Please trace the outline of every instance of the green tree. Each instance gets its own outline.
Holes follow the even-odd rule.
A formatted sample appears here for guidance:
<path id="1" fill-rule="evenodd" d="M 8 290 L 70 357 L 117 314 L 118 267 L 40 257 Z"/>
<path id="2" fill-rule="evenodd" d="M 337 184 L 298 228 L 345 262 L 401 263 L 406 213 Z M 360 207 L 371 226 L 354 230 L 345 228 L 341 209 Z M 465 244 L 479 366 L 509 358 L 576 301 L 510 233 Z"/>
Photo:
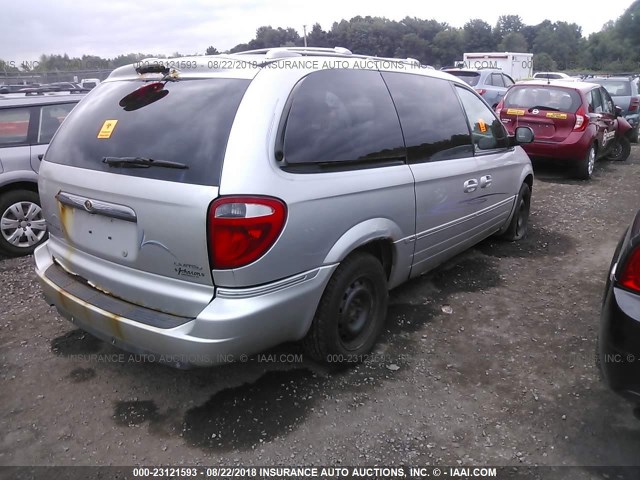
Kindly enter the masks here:
<path id="1" fill-rule="evenodd" d="M 220 53 L 215 47 L 211 46 L 210 46 L 206 48 L 205 55 L 216 55 Z"/>
<path id="2" fill-rule="evenodd" d="M 480 19 L 473 19 L 466 23 L 463 28 L 464 48 L 464 52 L 477 52 L 490 51 L 494 50 L 496 46 L 491 26 L 486 22 Z"/>
<path id="3" fill-rule="evenodd" d="M 437 34 L 434 39 L 433 45 L 434 57 L 434 66 L 440 67 L 453 65 L 456 60 L 461 60 L 464 52 L 464 35 L 461 29 L 449 28 Z"/>
<path id="4" fill-rule="evenodd" d="M 557 71 L 557 63 L 553 59 L 548 53 L 540 53 L 538 54 L 534 54 L 533 59 L 533 66 L 535 71 Z"/>
<path id="5" fill-rule="evenodd" d="M 528 52 L 528 45 L 526 39 L 523 34 L 517 32 L 513 32 L 507 34 L 498 45 L 498 50 L 506 52 L 519 52 L 524 53 Z"/>

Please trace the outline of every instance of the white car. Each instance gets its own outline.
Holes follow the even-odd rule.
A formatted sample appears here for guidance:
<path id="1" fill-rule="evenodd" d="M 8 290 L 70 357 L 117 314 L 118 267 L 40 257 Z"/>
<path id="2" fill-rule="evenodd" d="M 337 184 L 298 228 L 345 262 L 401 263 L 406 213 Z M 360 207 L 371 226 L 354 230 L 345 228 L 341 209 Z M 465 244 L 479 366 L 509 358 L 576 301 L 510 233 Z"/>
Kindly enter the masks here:
<path id="1" fill-rule="evenodd" d="M 566 80 L 570 81 L 575 79 L 566 74 L 561 72 L 537 72 L 533 75 L 533 79 L 539 79 L 562 80 Z"/>

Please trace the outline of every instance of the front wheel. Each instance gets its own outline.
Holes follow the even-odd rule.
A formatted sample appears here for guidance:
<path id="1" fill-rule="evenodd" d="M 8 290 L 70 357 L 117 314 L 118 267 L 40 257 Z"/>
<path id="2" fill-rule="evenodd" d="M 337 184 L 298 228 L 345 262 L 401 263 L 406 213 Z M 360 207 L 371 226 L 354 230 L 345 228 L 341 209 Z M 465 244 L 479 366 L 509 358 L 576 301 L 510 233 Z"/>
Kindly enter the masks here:
<path id="1" fill-rule="evenodd" d="M 338 267 L 331 278 L 324 292 L 309 331 L 303 341 L 303 348 L 314 360 L 329 364 L 343 364 L 359 362 L 363 355 L 371 350 L 382 330 L 387 312 L 388 290 L 386 275 L 380 261 L 371 255 L 363 252 L 357 252 L 346 258 Z"/>
<path id="2" fill-rule="evenodd" d="M 526 236 L 528 229 L 528 221 L 530 210 L 531 190 L 528 184 L 523 183 L 520 189 L 518 197 L 516 201 L 516 209 L 508 228 L 503 235 L 503 239 L 510 241 L 517 241 L 522 239 Z"/>
<path id="3" fill-rule="evenodd" d="M 616 139 L 607 158 L 614 161 L 626 161 L 630 155 L 631 149 L 630 140 L 625 137 L 621 137 Z"/>

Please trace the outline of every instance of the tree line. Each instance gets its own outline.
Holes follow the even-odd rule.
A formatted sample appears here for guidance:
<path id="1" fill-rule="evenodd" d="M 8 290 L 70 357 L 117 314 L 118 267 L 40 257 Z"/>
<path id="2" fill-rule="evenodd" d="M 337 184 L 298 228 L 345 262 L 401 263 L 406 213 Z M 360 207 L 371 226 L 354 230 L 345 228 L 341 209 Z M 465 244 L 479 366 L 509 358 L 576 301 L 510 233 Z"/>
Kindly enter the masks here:
<path id="1" fill-rule="evenodd" d="M 459 29 L 440 21 L 407 17 L 399 21 L 378 17 L 360 16 L 334 23 L 327 32 L 317 23 L 310 28 L 305 39 L 309 47 L 326 47 L 343 46 L 356 53 L 386 57 L 413 58 L 437 68 L 451 65 L 462 58 L 463 52 L 502 51 L 534 53 L 534 68 L 538 71 L 558 70 L 581 71 L 640 71 L 640 0 L 636 0 L 616 21 L 607 22 L 600 31 L 585 38 L 579 25 L 573 23 L 544 21 L 536 25 L 526 25 L 518 15 L 501 15 L 494 27 L 480 19 L 472 19 Z M 151 57 L 167 58 L 163 55 L 133 53 L 106 59 L 92 55 L 71 58 L 67 55 L 41 55 L 39 61 L 14 65 L 0 60 L 0 71 L 10 72 L 39 71 L 66 71 L 115 68 Z M 207 48 L 204 54 L 231 53 L 252 49 L 304 45 L 304 38 L 293 28 L 263 26 L 257 29 L 255 37 L 247 43 L 237 45 L 226 52 L 219 52 L 213 45 Z M 185 56 L 176 51 L 171 57 Z"/>

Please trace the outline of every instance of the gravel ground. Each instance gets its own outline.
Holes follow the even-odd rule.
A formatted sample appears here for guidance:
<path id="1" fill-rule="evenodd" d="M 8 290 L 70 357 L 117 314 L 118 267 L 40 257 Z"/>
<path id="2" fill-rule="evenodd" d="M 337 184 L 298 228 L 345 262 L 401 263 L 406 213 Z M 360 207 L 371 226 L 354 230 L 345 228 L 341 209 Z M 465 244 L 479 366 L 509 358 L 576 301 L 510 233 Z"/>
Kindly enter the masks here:
<path id="1" fill-rule="evenodd" d="M 369 361 L 347 371 L 329 372 L 303 359 L 297 345 L 287 345 L 245 362 L 209 369 L 177 370 L 128 355 L 76 329 L 42 301 L 30 258 L 0 259 L 0 465 L 236 465 L 482 465 L 505 466 L 548 465 L 640 465 L 640 422 L 632 416 L 630 406 L 602 386 L 593 359 L 606 271 L 617 241 L 640 204 L 640 146 L 633 146 L 632 157 L 625 163 L 600 162 L 591 182 L 574 181 L 553 165 L 536 165 L 529 238 L 517 244 L 489 240 L 430 273 L 391 292 L 387 331 Z M 572 469 L 575 478 L 590 478 L 590 468 Z"/>

